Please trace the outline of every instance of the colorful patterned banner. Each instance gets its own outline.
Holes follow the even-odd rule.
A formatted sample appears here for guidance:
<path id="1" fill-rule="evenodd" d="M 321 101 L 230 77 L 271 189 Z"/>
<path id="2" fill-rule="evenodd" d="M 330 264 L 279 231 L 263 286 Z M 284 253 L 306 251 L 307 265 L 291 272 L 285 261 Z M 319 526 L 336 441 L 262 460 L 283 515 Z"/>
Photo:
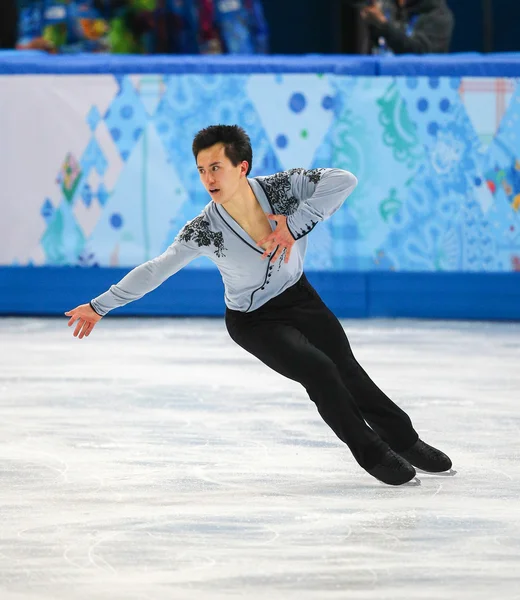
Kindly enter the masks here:
<path id="1" fill-rule="evenodd" d="M 313 231 L 306 264 L 308 269 L 343 271 L 391 270 L 404 271 L 520 271 L 520 89 L 517 80 L 484 78 L 366 77 L 303 74 L 199 75 L 160 76 L 0 76 L 0 174 L 3 186 L 0 202 L 0 264 L 134 266 L 162 252 L 187 220 L 196 215 L 209 199 L 199 181 L 191 151 L 192 138 L 200 128 L 217 123 L 239 123 L 249 132 L 254 148 L 253 176 L 296 167 L 312 168 L 334 166 L 351 170 L 359 179 L 359 187 L 340 211 Z M 198 260 L 186 268 L 210 267 L 206 260 Z"/>

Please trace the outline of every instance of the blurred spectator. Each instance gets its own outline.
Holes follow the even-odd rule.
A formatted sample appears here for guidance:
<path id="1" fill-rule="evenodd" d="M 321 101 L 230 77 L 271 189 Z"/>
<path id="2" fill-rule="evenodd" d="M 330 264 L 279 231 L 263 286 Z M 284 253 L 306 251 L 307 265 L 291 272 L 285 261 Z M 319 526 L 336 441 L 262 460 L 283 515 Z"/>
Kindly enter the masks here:
<path id="1" fill-rule="evenodd" d="M 453 14 L 447 5 L 445 0 L 350 0 L 350 3 L 359 8 L 361 17 L 368 27 L 366 48 L 364 52 L 371 52 L 375 54 L 394 54 L 413 53 L 417 54 L 432 53 L 445 53 L 449 51 L 454 25 Z"/>
<path id="2" fill-rule="evenodd" d="M 153 53 L 210 54 L 228 53 L 233 54 L 243 54 L 266 53 L 268 49 L 268 31 L 262 7 L 261 0 L 157 0 L 157 8 L 154 15 L 155 23 L 152 46 L 149 51 Z"/>
<path id="3" fill-rule="evenodd" d="M 264 16 L 261 0 L 216 0 L 216 21 L 223 43 L 225 51 L 232 54 L 252 54 L 257 53 L 262 54 L 268 52 L 268 35 L 267 26 Z"/>
<path id="4" fill-rule="evenodd" d="M 19 0 L 21 4 L 18 49 L 39 49 L 60 53 L 83 52 L 207 54 L 224 52 L 249 54 L 267 52 L 267 29 L 260 0 Z"/>
<path id="5" fill-rule="evenodd" d="M 19 40 L 17 45 L 18 49 L 39 49 L 55 52 L 69 53 L 76 52 L 101 52 L 136 53 L 142 51 L 140 15 L 154 8 L 155 0 L 20 0 Z"/>
<path id="6" fill-rule="evenodd" d="M 0 0 L 0 49 L 11 49 L 15 48 L 17 36 L 17 26 L 18 14 L 16 0 Z"/>

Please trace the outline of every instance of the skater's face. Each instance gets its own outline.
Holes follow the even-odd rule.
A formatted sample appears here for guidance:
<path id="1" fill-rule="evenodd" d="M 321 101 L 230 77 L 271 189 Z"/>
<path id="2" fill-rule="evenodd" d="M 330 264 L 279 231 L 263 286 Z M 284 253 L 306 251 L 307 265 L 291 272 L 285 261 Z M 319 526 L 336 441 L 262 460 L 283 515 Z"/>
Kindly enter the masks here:
<path id="1" fill-rule="evenodd" d="M 197 157 L 197 166 L 201 181 L 215 203 L 219 204 L 223 204 L 235 196 L 239 189 L 239 186 L 245 181 L 248 168 L 248 161 L 243 161 L 235 167 L 225 153 L 225 148 L 223 144 L 219 143 L 206 149 L 200 151 Z"/>

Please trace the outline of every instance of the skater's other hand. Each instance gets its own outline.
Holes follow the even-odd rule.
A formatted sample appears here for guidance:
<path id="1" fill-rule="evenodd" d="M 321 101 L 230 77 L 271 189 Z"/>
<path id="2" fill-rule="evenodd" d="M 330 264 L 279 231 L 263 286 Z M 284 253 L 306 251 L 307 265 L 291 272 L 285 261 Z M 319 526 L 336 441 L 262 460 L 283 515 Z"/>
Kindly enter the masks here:
<path id="1" fill-rule="evenodd" d="M 277 225 L 276 229 L 269 235 L 258 242 L 258 246 L 267 246 L 267 249 L 262 256 L 262 259 L 266 258 L 274 247 L 278 246 L 278 249 L 271 259 L 271 262 L 275 262 L 285 250 L 285 255 L 284 262 L 288 263 L 292 247 L 294 245 L 295 241 L 287 226 L 287 217 L 283 215 L 266 214 L 268 219 L 276 221 Z"/>
<path id="2" fill-rule="evenodd" d="M 84 304 L 64 313 L 67 316 L 71 317 L 68 323 L 69 327 L 73 325 L 78 320 L 73 336 L 81 339 L 85 336 L 89 336 L 95 325 L 102 317 L 95 312 L 89 304 Z"/>

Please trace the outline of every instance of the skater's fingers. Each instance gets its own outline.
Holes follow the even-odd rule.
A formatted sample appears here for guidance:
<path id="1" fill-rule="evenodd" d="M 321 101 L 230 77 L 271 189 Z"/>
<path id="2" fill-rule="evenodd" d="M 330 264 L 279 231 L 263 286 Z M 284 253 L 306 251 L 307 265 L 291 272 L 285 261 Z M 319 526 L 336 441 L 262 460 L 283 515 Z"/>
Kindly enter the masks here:
<path id="1" fill-rule="evenodd" d="M 74 315 L 69 319 L 68 324 L 69 327 L 73 325 L 75 321 L 79 318 L 77 315 Z"/>
<path id="2" fill-rule="evenodd" d="M 78 314 L 78 309 L 81 307 L 75 307 L 75 308 L 68 311 L 63 314 L 66 316 L 68 316 L 73 317 Z"/>
<path id="3" fill-rule="evenodd" d="M 274 263 L 276 262 L 286 248 L 284 246 L 280 245 L 278 248 L 278 249 L 274 255 L 271 259 L 271 262 Z"/>
<path id="4" fill-rule="evenodd" d="M 267 236 L 263 238 L 257 242 L 257 245 L 261 246 L 266 245 L 271 245 L 271 241 L 274 236 L 273 237 L 273 233 L 272 233 Z"/>
<path id="5" fill-rule="evenodd" d="M 272 252 L 275 247 L 275 245 L 271 242 L 266 242 L 266 243 L 261 245 L 265 247 L 262 257 L 262 259 L 263 259 L 267 258 L 271 252 Z"/>
<path id="6" fill-rule="evenodd" d="M 86 321 L 83 321 L 83 325 L 82 327 L 79 335 L 79 339 L 82 339 L 85 335 L 89 328 L 90 324 L 90 323 Z"/>
<path id="7" fill-rule="evenodd" d="M 84 333 L 85 337 L 88 337 L 93 329 L 96 323 L 90 322 L 89 322 L 87 327 Z"/>
<path id="8" fill-rule="evenodd" d="M 84 322 L 84 320 L 80 318 L 81 319 L 79 319 L 74 332 L 74 337 L 77 337 L 81 330 L 83 326 Z"/>

